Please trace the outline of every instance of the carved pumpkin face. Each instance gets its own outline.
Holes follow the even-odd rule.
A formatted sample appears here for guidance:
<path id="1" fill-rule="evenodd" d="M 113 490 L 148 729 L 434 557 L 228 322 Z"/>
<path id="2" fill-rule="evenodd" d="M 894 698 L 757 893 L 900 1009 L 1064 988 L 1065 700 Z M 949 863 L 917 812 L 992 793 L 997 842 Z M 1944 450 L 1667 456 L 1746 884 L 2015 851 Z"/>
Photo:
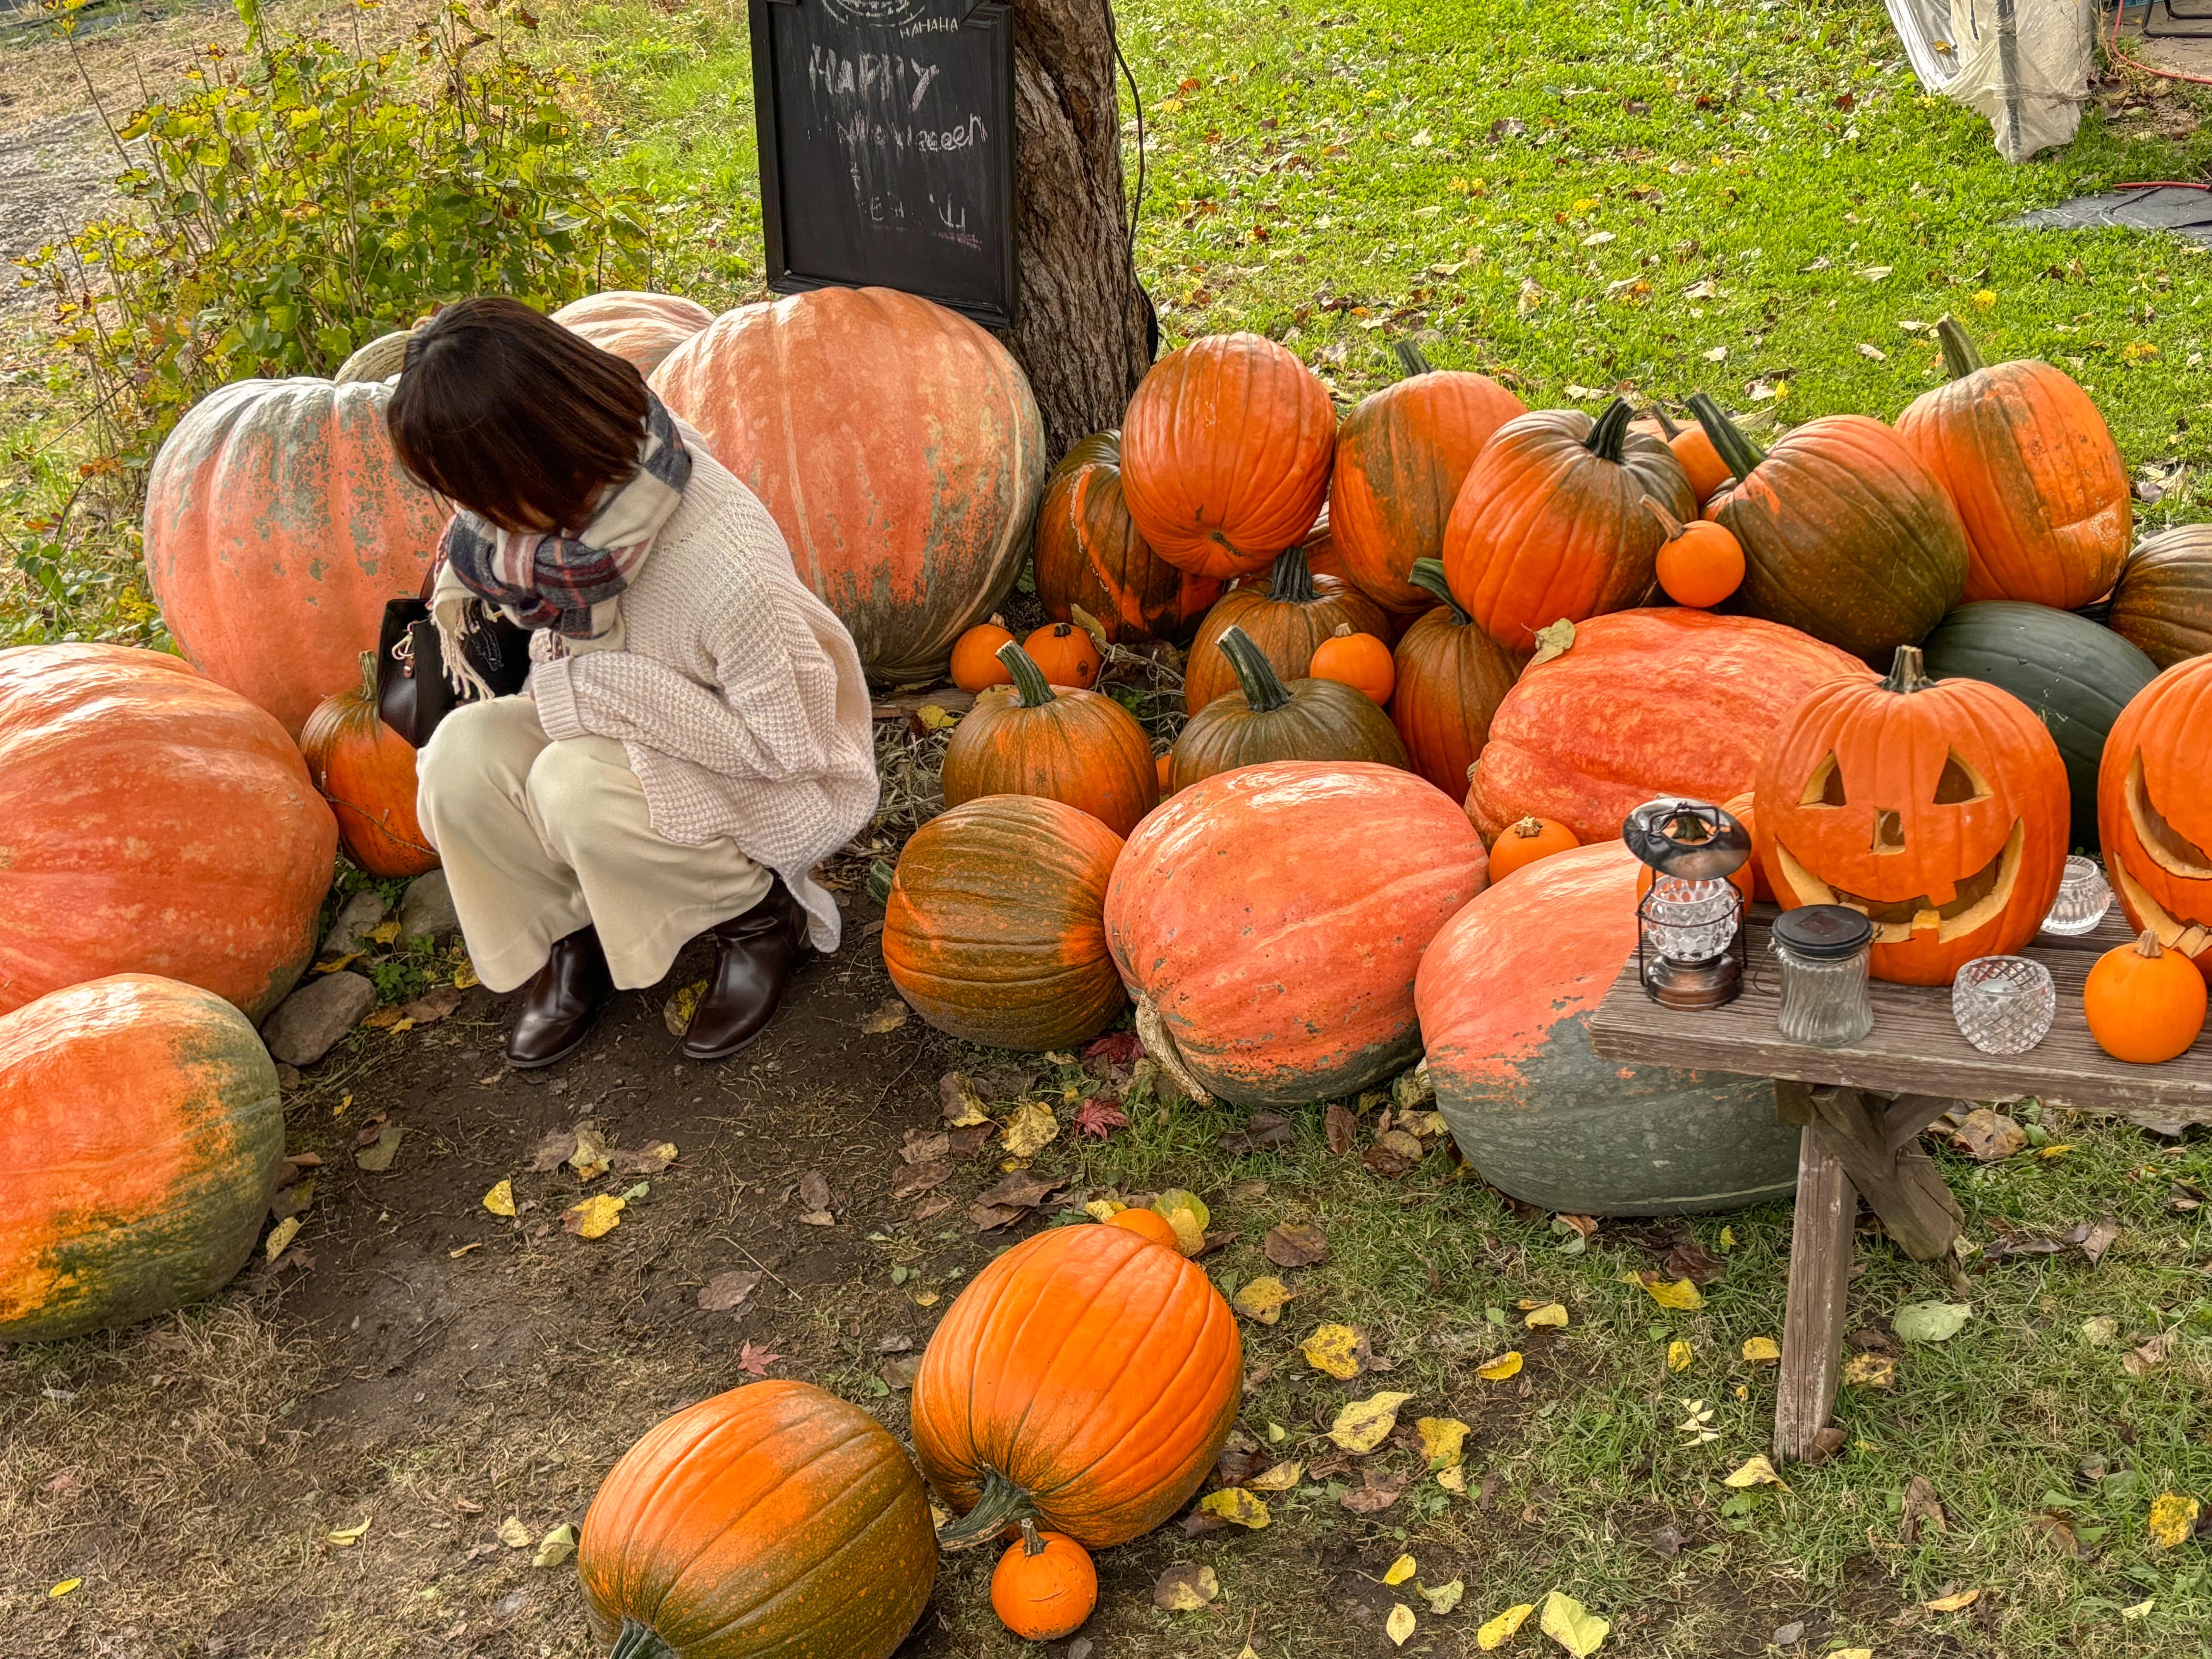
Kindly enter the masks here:
<path id="1" fill-rule="evenodd" d="M 2212 979 L 2212 807 L 2207 807 L 2203 781 L 2212 763 L 2212 657 L 2197 657 L 2167 669 L 2132 699 L 2115 722 L 2104 751 L 2099 788 L 2100 833 L 2113 886 L 2135 929 L 2155 932 L 2161 947 L 2193 957 L 2201 971 Z"/>
<path id="2" fill-rule="evenodd" d="M 1783 906 L 1837 902 L 1865 913 L 1876 926 L 1870 970 L 1875 977 L 1907 984 L 1948 984 L 1960 966 L 1977 957 L 2014 951 L 2035 935 L 2057 891 L 2068 843 L 2069 793 L 2063 763 L 2048 732 L 2027 705 L 1995 686 L 1963 680 L 1931 682 L 1923 676 L 1917 647 L 1902 647 L 1888 678 L 1847 678 L 1815 689 L 1770 740 L 1756 781 L 1753 830 L 1759 859 Z"/>

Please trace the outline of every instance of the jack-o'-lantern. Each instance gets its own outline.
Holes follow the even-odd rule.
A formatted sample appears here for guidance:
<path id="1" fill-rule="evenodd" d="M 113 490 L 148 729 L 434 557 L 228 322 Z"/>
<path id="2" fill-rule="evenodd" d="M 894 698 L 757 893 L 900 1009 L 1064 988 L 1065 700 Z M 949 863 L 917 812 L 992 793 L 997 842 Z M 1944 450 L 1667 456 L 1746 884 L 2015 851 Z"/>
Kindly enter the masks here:
<path id="1" fill-rule="evenodd" d="M 2212 762 L 2212 655 L 2179 662 L 2160 675 L 2130 700 L 2114 723 L 2104 749 L 2099 782 L 2099 832 L 2112 885 L 2135 930 L 2155 932 L 2161 947 L 2191 957 L 2209 980 L 2212 975 L 2212 822 L 2203 785 Z"/>
<path id="2" fill-rule="evenodd" d="M 1876 925 L 1870 968 L 1875 977 L 1902 983 L 1943 985 L 1971 958 L 2015 951 L 2035 935 L 2057 891 L 2068 846 L 2069 800 L 2066 771 L 2054 741 L 2031 708 L 2008 692 L 1978 681 L 1928 679 L 1917 647 L 1899 647 L 1887 678 L 1849 676 L 1818 687 L 1788 716 L 1769 742 L 1755 781 L 1753 830 L 1757 855 L 1782 906 L 1838 903 L 1862 911 Z"/>

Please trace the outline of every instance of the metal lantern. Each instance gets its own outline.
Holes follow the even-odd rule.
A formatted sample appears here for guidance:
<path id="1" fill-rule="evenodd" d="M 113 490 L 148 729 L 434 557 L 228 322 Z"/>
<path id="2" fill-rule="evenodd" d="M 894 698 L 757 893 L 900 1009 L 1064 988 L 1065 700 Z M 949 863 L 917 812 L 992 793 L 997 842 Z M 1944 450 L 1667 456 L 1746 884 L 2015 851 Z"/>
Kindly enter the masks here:
<path id="1" fill-rule="evenodd" d="M 1650 998 L 1665 1006 L 1688 1010 L 1716 1008 L 1733 1001 L 1741 993 L 1747 960 L 1743 896 L 1730 878 L 1747 862 L 1751 839 L 1741 823 L 1717 805 L 1686 798 L 1660 798 L 1632 811 L 1624 823 L 1623 840 L 1651 872 L 1649 888 L 1638 904 L 1639 976 Z"/>

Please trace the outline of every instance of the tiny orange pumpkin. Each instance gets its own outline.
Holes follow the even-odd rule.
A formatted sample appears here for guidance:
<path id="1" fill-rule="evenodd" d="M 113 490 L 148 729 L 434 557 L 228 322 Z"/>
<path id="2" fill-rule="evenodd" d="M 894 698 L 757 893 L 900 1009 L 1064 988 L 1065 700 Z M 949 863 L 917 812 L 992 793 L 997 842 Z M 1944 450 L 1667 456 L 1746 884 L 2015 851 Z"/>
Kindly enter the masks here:
<path id="1" fill-rule="evenodd" d="M 1024 642 L 1024 648 L 1036 662 L 1050 684 L 1088 690 L 1096 684 L 1102 665 L 1101 656 L 1089 633 L 1070 623 L 1049 623 L 1032 632 Z"/>
<path id="2" fill-rule="evenodd" d="M 1571 828 L 1553 819 L 1529 816 L 1510 824 L 1498 835 L 1489 853 L 1491 879 L 1493 884 L 1520 868 L 1555 854 L 1570 850 L 1582 844 Z"/>
<path id="3" fill-rule="evenodd" d="M 1309 672 L 1309 678 L 1339 681 L 1363 692 L 1379 707 L 1388 705 L 1395 684 L 1395 660 L 1389 646 L 1374 635 L 1352 631 L 1348 624 L 1340 624 L 1333 635 L 1316 647 Z"/>
<path id="4" fill-rule="evenodd" d="M 1701 518 L 1684 523 L 1648 495 L 1644 505 L 1661 523 L 1668 536 L 1656 558 L 1656 571 L 1662 589 L 1679 605 L 1704 609 L 1717 605 L 1735 592 L 1742 582 L 1747 569 L 1743 549 L 1735 536 L 1717 522 Z"/>
<path id="5" fill-rule="evenodd" d="M 1081 1545 L 1060 1532 L 1040 1532 L 1032 1520 L 1023 1521 L 1020 1538 L 1008 1547 L 992 1574 L 991 1601 L 994 1611 L 1011 1632 L 1029 1642 L 1054 1641 L 1072 1634 L 1086 1621 L 1097 1603 L 1097 1578 L 1094 1564 Z"/>
<path id="6" fill-rule="evenodd" d="M 2131 1063 L 2157 1064 L 2175 1059 L 2188 1050 L 2203 1029 L 2207 1012 L 2207 984 L 2188 956 L 2162 948 L 2154 930 L 2146 928 L 2136 942 L 2107 951 L 2091 969 L 2084 986 L 2084 1011 L 2091 1033 L 2102 1048 L 2114 1058 Z"/>
<path id="7" fill-rule="evenodd" d="M 996 654 L 1002 647 L 1013 641 L 1014 635 L 996 620 L 977 624 L 965 631 L 954 644 L 951 665 L 951 677 L 956 687 L 975 694 L 992 686 L 1013 684 L 1013 675 Z"/>
<path id="8" fill-rule="evenodd" d="M 1115 1212 L 1106 1224 L 1122 1228 L 1182 1255 L 1182 1251 L 1180 1238 L 1173 1225 L 1164 1214 L 1148 1207 L 1133 1206 Z"/>

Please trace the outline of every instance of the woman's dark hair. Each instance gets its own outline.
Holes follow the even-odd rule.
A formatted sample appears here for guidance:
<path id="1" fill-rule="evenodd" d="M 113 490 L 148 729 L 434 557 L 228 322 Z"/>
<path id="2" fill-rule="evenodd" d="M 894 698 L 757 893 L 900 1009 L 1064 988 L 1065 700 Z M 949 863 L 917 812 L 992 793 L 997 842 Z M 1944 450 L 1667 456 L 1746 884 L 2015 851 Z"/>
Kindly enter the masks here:
<path id="1" fill-rule="evenodd" d="M 449 306 L 416 331 L 386 416 L 388 431 L 401 463 L 420 483 L 506 530 L 580 530 L 592 514 L 593 499 L 604 487 L 625 482 L 635 471 L 648 397 L 635 366 L 602 350 L 518 301 L 477 296 Z"/>

